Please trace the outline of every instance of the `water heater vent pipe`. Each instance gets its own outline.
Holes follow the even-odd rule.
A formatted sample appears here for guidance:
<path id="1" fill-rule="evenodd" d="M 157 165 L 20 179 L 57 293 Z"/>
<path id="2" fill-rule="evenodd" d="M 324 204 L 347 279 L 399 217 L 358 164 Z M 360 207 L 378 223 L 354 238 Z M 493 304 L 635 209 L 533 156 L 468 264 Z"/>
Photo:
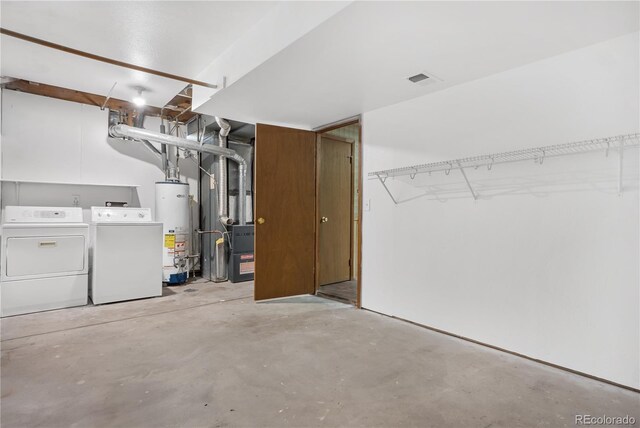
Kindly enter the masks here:
<path id="1" fill-rule="evenodd" d="M 219 221 L 224 225 L 228 225 L 234 222 L 229 218 L 228 201 L 227 168 L 227 163 L 225 159 L 220 159 L 218 163 L 218 213 Z M 216 116 L 215 119 L 220 128 L 218 136 L 218 146 L 225 149 L 228 148 L 227 141 L 228 134 L 230 133 L 230 124 L 222 118 Z M 242 199 L 242 194 L 240 193 L 237 199 Z"/>
<path id="2" fill-rule="evenodd" d="M 109 136 L 116 138 L 129 139 L 141 142 L 145 140 L 173 146 L 195 151 L 208 153 L 228 159 L 238 164 L 238 183 L 239 195 L 246 195 L 246 185 L 247 165 L 245 159 L 234 150 L 213 145 L 201 145 L 190 140 L 169 135 L 155 132 L 145 129 L 132 127 L 122 124 L 109 126 Z M 239 225 L 246 225 L 246 198 L 238 197 L 239 217 Z"/>

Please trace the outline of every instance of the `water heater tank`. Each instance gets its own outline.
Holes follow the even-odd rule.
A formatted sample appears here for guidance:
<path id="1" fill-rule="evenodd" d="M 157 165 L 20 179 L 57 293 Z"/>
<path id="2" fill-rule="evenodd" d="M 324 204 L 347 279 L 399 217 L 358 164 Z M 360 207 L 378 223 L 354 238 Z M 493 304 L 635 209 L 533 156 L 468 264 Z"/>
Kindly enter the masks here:
<path id="1" fill-rule="evenodd" d="M 189 225 L 190 210 L 189 205 L 189 185 L 181 182 L 157 182 L 155 203 L 156 221 L 163 222 L 163 282 L 174 284 L 181 284 L 187 280 L 189 265 L 188 252 L 190 248 L 190 241 L 191 233 Z"/>

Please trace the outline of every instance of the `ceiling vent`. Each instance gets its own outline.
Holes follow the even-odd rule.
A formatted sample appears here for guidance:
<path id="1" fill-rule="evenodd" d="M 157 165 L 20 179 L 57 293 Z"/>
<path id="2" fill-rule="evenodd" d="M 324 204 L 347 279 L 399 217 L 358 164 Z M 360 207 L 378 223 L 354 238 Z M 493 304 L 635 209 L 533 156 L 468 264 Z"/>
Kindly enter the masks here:
<path id="1" fill-rule="evenodd" d="M 415 75 L 408 78 L 411 82 L 416 83 L 429 79 L 429 78 L 430 77 L 423 73 L 422 73 Z"/>
<path id="2" fill-rule="evenodd" d="M 442 80 L 432 75 L 434 74 L 428 74 L 423 72 L 418 74 L 411 76 L 406 79 L 410 81 L 411 82 L 420 85 L 427 85 L 433 83 L 435 83 Z"/>

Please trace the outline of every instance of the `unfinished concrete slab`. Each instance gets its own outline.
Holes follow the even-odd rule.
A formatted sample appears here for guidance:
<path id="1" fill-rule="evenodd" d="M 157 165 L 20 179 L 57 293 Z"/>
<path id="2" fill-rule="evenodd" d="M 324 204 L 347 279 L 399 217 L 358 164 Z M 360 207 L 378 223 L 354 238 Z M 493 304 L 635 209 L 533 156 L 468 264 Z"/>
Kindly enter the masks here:
<path id="1" fill-rule="evenodd" d="M 574 426 L 575 414 L 640 417 L 640 398 L 636 393 L 536 363 L 334 301 L 311 296 L 258 303 L 252 301 L 252 284 L 218 284 L 198 282 L 170 289 L 160 298 L 92 307 L 76 308 L 2 319 L 2 427 L 108 427 L 341 426 L 512 427 L 549 426 Z"/>

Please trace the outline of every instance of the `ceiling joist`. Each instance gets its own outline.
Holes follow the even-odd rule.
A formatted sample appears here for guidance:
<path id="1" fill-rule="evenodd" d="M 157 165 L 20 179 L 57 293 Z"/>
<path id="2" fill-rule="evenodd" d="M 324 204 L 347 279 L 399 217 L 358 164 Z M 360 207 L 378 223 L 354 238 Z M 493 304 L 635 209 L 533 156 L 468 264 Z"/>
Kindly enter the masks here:
<path id="1" fill-rule="evenodd" d="M 185 77 L 164 72 L 136 65 L 82 51 L 30 36 L 0 27 L 0 34 L 5 35 L 50 48 L 75 55 L 113 65 L 138 71 L 166 78 L 191 84 L 217 89 L 217 85 L 208 83 Z"/>
<path id="2" fill-rule="evenodd" d="M 185 123 L 196 114 L 189 111 L 185 111 L 186 105 L 181 111 L 171 111 L 153 106 L 149 106 L 139 107 L 128 101 L 113 98 L 109 98 L 104 96 L 50 85 L 32 82 L 20 79 L 16 79 L 4 84 L 2 88 L 43 96 L 59 99 L 67 101 L 75 102 L 112 110 L 131 113 L 139 113 L 143 112 L 148 116 L 161 116 L 169 120 L 173 121 L 177 119 L 181 122 Z M 190 102 L 188 106 L 190 109 Z"/>

